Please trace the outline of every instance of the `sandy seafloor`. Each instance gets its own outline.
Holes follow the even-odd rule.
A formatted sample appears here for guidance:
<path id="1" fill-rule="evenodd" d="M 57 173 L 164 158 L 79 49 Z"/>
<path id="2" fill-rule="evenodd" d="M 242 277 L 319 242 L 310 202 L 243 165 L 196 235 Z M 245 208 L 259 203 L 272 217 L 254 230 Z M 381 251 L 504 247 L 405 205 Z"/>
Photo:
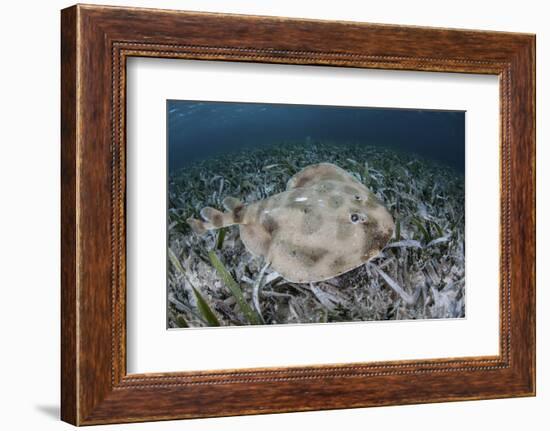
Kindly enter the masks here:
<path id="1" fill-rule="evenodd" d="M 302 143 L 284 143 L 265 148 L 248 149 L 195 163 L 172 174 L 169 179 L 167 304 L 168 328 L 266 324 L 289 324 L 384 320 L 459 318 L 465 316 L 464 201 L 464 174 L 449 167 L 430 160 L 376 146 L 306 142 Z M 310 284 L 289 283 L 267 267 L 262 257 L 254 257 L 248 253 L 239 237 L 238 225 L 199 236 L 192 232 L 185 220 L 189 217 L 199 217 L 199 211 L 207 205 L 223 210 L 222 201 L 227 196 L 237 197 L 245 203 L 255 202 L 283 191 L 289 178 L 306 166 L 322 162 L 334 163 L 351 173 L 372 190 L 390 211 L 396 223 L 395 235 L 379 255 L 361 267 L 327 281 Z"/>

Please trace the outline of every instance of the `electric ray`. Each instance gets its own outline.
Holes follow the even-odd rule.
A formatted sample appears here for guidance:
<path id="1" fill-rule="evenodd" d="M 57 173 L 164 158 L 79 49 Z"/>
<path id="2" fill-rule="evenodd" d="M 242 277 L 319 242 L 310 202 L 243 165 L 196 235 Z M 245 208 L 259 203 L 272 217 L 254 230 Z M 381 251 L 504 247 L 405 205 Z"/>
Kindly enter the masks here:
<path id="1" fill-rule="evenodd" d="M 231 197 L 224 199 L 223 204 L 227 211 L 222 212 L 208 206 L 201 210 L 202 221 L 190 217 L 187 221 L 196 233 L 203 234 L 206 230 L 217 229 L 235 224 L 239 225 L 240 236 L 247 250 L 254 255 L 263 256 L 273 269 L 288 281 L 302 283 L 321 281 L 332 278 L 356 268 L 378 254 L 393 234 L 394 222 L 389 212 L 371 191 L 354 177 L 338 166 L 328 163 L 322 163 L 306 167 L 289 180 L 285 191 L 263 200 L 246 205 Z"/>

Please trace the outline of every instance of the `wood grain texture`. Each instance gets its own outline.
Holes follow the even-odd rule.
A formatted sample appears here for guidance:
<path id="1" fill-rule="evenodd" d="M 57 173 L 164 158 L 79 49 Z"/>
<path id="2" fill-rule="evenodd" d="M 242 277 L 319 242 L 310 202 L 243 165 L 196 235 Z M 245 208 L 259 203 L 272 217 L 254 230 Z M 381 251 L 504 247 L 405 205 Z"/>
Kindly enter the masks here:
<path id="1" fill-rule="evenodd" d="M 535 210 L 534 75 L 535 39 L 533 35 L 276 18 L 93 6 L 76 6 L 62 11 L 62 419 L 76 425 L 279 412 L 534 395 L 535 388 Z M 370 68 L 493 74 L 500 76 L 501 134 L 501 171 L 500 354 L 495 357 L 444 358 L 431 360 L 234 370 L 126 375 L 125 325 L 126 289 L 125 249 L 126 59 L 132 56 Z"/>
<path id="2" fill-rule="evenodd" d="M 72 8 L 62 14 L 61 29 L 61 162 L 61 252 L 62 257 L 61 276 L 61 312 L 62 316 L 61 335 L 61 417 L 66 421 L 73 423 L 77 422 L 78 397 L 77 392 L 77 340 L 76 257 L 76 122 L 76 65 L 77 61 L 76 40 L 77 29 L 76 24 L 76 9 Z"/>

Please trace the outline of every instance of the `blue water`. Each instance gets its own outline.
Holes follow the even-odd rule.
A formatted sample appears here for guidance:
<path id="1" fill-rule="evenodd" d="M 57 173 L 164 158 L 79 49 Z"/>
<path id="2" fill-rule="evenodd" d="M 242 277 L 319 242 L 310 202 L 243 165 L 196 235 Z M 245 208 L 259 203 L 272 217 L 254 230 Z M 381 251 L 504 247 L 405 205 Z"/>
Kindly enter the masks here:
<path id="1" fill-rule="evenodd" d="M 192 101 L 168 100 L 167 105 L 168 153 L 169 171 L 173 172 L 198 160 L 226 154 L 254 146 L 271 145 L 286 141 L 303 142 L 305 146 L 314 145 L 316 141 L 329 141 L 340 145 L 359 144 L 375 145 L 416 154 L 421 157 L 437 161 L 463 174 L 465 159 L 465 111 L 340 107 L 332 106 Z"/>

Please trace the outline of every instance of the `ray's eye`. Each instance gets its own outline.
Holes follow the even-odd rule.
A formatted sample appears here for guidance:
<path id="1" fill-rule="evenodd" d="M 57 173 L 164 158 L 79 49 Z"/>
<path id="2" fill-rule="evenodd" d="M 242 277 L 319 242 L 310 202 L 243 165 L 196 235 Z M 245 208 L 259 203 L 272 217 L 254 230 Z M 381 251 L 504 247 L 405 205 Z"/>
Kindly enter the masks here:
<path id="1" fill-rule="evenodd" d="M 357 195 L 354 196 L 355 200 L 359 201 L 360 199 L 361 201 L 361 196 Z"/>
<path id="2" fill-rule="evenodd" d="M 354 213 L 355 214 L 351 214 L 350 217 L 351 222 L 356 223 L 359 221 L 359 215 Z"/>

